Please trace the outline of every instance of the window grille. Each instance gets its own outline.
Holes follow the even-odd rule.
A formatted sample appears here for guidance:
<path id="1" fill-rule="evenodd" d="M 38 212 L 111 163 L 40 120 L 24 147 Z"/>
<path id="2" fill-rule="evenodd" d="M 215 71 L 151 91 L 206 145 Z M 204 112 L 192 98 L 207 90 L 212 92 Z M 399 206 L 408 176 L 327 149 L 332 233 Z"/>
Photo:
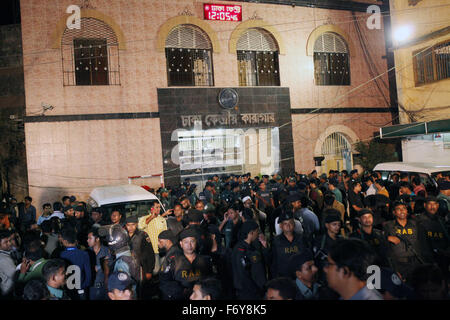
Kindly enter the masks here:
<path id="1" fill-rule="evenodd" d="M 415 81 L 416 86 L 448 78 L 450 78 L 450 43 L 449 41 L 436 45 L 426 50 L 415 51 L 413 54 Z"/>
<path id="2" fill-rule="evenodd" d="M 238 41 L 237 46 L 238 73 L 240 86 L 280 86 L 278 51 L 278 47 L 272 36 L 264 30 L 252 28 L 245 31 Z"/>
<path id="3" fill-rule="evenodd" d="M 205 32 L 197 27 L 189 25 L 180 25 L 173 29 L 168 36 L 166 40 L 166 56 L 168 79 L 168 86 L 213 86 L 212 51 L 212 46 L 208 36 Z"/>
<path id="4" fill-rule="evenodd" d="M 63 35 L 61 48 L 62 52 L 63 82 L 65 86 L 86 85 L 120 85 L 119 58 L 118 40 L 113 30 L 107 25 L 101 21 L 94 18 L 81 18 L 81 29 L 66 29 Z"/>
<path id="5" fill-rule="evenodd" d="M 314 45 L 314 65 L 315 85 L 350 85 L 350 75 L 349 56 L 347 46 L 344 39 L 335 33 L 327 32 L 318 37 Z"/>

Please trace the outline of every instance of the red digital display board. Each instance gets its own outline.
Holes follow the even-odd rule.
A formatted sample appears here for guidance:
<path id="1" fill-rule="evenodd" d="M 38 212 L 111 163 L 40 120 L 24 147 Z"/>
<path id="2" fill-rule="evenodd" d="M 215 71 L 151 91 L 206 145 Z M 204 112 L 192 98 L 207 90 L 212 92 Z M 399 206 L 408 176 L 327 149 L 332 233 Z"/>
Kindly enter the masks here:
<path id="1" fill-rule="evenodd" d="M 242 21 L 242 7 L 239 5 L 234 5 L 212 4 L 206 3 L 202 6 L 204 6 L 204 20 L 229 21 Z"/>

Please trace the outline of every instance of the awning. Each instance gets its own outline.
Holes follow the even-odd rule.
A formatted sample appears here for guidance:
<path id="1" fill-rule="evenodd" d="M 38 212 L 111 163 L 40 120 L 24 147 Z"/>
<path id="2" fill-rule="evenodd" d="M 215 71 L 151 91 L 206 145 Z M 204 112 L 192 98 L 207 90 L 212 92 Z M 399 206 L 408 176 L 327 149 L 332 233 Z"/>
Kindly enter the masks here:
<path id="1" fill-rule="evenodd" d="M 380 128 L 380 139 L 397 138 L 401 137 L 423 135 L 435 133 L 441 133 L 450 132 L 450 119 L 446 119 L 444 120 L 438 120 L 426 122 L 420 122 L 408 124 L 395 125 L 391 126 L 385 127 Z"/>

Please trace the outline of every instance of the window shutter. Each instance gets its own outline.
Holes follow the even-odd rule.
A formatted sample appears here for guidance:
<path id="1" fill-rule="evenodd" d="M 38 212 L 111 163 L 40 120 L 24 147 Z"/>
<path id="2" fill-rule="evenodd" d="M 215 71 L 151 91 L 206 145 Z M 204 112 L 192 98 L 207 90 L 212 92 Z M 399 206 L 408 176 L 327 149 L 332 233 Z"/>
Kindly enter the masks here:
<path id="1" fill-rule="evenodd" d="M 237 51 L 278 51 L 278 47 L 273 37 L 267 32 L 261 29 L 252 28 L 245 31 L 243 35 L 239 39 L 237 45 Z"/>
<path id="2" fill-rule="evenodd" d="M 178 48 L 201 49 L 211 49 L 212 47 L 211 43 L 208 36 L 204 31 L 197 27 L 190 25 L 179 25 L 172 30 L 166 39 L 165 48 Z"/>

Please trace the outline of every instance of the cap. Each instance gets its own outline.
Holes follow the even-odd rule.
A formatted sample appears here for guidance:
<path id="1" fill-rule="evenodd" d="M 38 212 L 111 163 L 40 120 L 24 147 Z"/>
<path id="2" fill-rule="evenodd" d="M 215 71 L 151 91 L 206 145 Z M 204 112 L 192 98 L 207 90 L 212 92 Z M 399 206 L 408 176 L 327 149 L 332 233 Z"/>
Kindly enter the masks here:
<path id="1" fill-rule="evenodd" d="M 164 230 L 158 235 L 158 239 L 165 240 L 169 240 L 173 242 L 171 243 L 176 243 L 175 236 L 171 230 Z"/>
<path id="2" fill-rule="evenodd" d="M 290 269 L 292 273 L 294 273 L 301 270 L 304 263 L 308 261 L 314 261 L 314 259 L 313 255 L 310 250 L 306 249 L 300 253 L 294 255 L 289 258 L 289 269 Z"/>
<path id="3" fill-rule="evenodd" d="M 71 197 L 70 195 L 70 202 L 75 202 L 76 201 L 76 197 L 72 195 Z"/>
<path id="4" fill-rule="evenodd" d="M 361 217 L 366 214 L 372 214 L 373 217 L 373 213 L 370 209 L 366 208 L 364 208 L 358 212 L 357 213 L 357 217 Z"/>
<path id="5" fill-rule="evenodd" d="M 331 223 L 337 221 L 341 221 L 341 217 L 339 212 L 336 210 L 329 210 L 329 212 L 325 217 L 324 222 L 327 223 Z"/>
<path id="6" fill-rule="evenodd" d="M 134 284 L 134 282 L 130 276 L 127 273 L 123 272 L 114 272 L 109 276 L 108 281 L 108 291 L 112 292 L 115 288 L 116 289 L 120 291 L 124 291 L 125 289 L 130 288 L 130 286 Z"/>
<path id="7" fill-rule="evenodd" d="M 293 177 L 292 176 L 289 180 L 289 182 L 296 182 L 296 179 Z"/>
<path id="8" fill-rule="evenodd" d="M 354 169 L 350 171 L 350 175 L 352 175 L 356 173 L 357 173 L 359 172 L 355 169 Z"/>
<path id="9" fill-rule="evenodd" d="M 282 213 L 279 217 L 278 222 L 279 224 L 285 221 L 289 220 L 294 219 L 293 214 L 288 212 L 286 212 Z"/>
<path id="10" fill-rule="evenodd" d="M 86 211 L 85 210 L 83 206 L 76 206 L 75 208 L 74 206 L 74 211 L 82 212 Z"/>
<path id="11" fill-rule="evenodd" d="M 393 296 L 397 298 L 406 298 L 408 299 L 414 297 L 414 292 L 409 286 L 405 285 L 395 272 L 390 269 L 385 268 L 381 268 L 381 273 L 380 282 L 381 290 L 384 290 L 388 292 Z"/>
<path id="12" fill-rule="evenodd" d="M 232 190 L 233 189 L 239 187 L 239 183 L 235 182 L 234 181 L 231 185 Z"/>
<path id="13" fill-rule="evenodd" d="M 443 180 L 438 183 L 438 185 L 440 190 L 449 190 L 450 188 L 450 182 L 445 180 Z"/>
<path id="14" fill-rule="evenodd" d="M 434 202 L 438 203 L 438 199 L 436 197 L 432 196 L 428 196 L 425 200 L 425 202 Z"/>
<path id="15" fill-rule="evenodd" d="M 63 212 L 65 212 L 73 208 L 72 206 L 66 206 L 63 208 Z"/>
<path id="16" fill-rule="evenodd" d="M 160 191 L 160 193 L 168 193 L 168 190 L 165 188 L 161 188 Z"/>
<path id="17" fill-rule="evenodd" d="M 195 209 L 192 209 L 188 211 L 187 218 L 189 222 L 201 222 L 203 219 L 203 212 L 199 210 Z"/>
<path id="18" fill-rule="evenodd" d="M 287 199 L 288 202 L 291 203 L 297 201 L 301 201 L 301 197 L 300 194 L 296 193 L 294 193 L 290 195 L 289 196 Z"/>
<path id="19" fill-rule="evenodd" d="M 262 179 L 263 178 L 269 179 L 269 176 L 267 175 L 262 175 Z"/>
<path id="20" fill-rule="evenodd" d="M 243 198 L 242 201 L 244 203 L 249 200 L 252 201 L 251 197 L 249 196 L 247 196 Z"/>
<path id="21" fill-rule="evenodd" d="M 138 223 L 138 219 L 137 215 L 132 215 L 126 218 L 126 223 Z"/>
<path id="22" fill-rule="evenodd" d="M 320 175 L 320 178 L 327 179 L 327 177 L 326 173 L 324 173 Z"/>
<path id="23" fill-rule="evenodd" d="M 185 229 L 180 232 L 178 237 L 180 241 L 188 237 L 190 237 L 197 238 L 198 234 L 197 233 L 194 229 L 190 228 L 186 228 L 188 229 Z"/>

